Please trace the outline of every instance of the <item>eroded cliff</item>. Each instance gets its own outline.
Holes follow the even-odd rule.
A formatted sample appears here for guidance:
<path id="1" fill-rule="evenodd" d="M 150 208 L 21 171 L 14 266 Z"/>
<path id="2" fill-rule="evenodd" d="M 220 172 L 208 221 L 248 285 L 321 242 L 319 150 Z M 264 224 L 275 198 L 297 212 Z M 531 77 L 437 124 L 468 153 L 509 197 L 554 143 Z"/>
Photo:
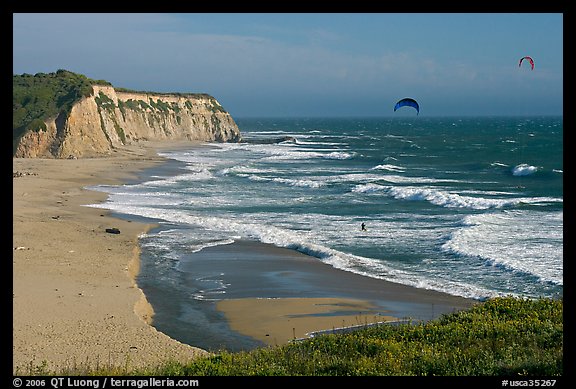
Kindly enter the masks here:
<path id="1" fill-rule="evenodd" d="M 34 131 L 28 131 L 19 140 L 13 157 L 39 157 L 72 158 L 91 157 L 109 154 L 116 148 L 143 140 L 172 140 L 236 142 L 241 140 L 240 130 L 229 113 L 211 96 L 204 94 L 163 94 L 118 90 L 111 86 L 93 85 L 93 92 L 91 96 L 83 98 L 73 105 L 69 113 L 64 113 L 44 121 L 44 125 Z"/>

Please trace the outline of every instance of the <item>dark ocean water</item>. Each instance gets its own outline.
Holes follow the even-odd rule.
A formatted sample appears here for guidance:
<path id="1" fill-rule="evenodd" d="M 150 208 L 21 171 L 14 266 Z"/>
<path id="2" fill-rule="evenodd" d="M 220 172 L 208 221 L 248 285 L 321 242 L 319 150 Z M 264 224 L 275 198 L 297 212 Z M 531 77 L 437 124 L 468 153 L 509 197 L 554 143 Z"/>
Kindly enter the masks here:
<path id="1" fill-rule="evenodd" d="M 405 117 L 400 118 L 254 119 L 237 119 L 245 141 L 237 144 L 209 144 L 162 153 L 170 162 L 146 172 L 140 181 L 120 186 L 101 186 L 96 189 L 110 193 L 109 201 L 99 206 L 121 213 L 155 219 L 162 225 L 141 238 L 143 273 L 151 275 L 156 285 L 173 285 L 174 291 L 198 300 L 217 300 L 226 295 L 227 286 L 217 274 L 196 274 L 196 283 L 182 286 L 176 275 L 195 252 L 211 246 L 229 244 L 237 240 L 254 240 L 300 251 L 340 269 L 390 281 L 476 299 L 502 295 L 533 297 L 563 296 L 563 117 L 458 117 L 444 118 Z"/>

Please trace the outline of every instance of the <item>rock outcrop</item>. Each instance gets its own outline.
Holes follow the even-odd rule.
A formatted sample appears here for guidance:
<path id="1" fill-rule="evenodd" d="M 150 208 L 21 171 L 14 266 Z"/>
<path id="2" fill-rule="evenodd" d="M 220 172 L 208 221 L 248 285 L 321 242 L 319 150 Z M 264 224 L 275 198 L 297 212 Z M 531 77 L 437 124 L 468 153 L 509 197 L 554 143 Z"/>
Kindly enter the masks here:
<path id="1" fill-rule="evenodd" d="M 115 148 L 135 143 L 142 140 L 172 140 L 237 142 L 241 139 L 240 130 L 229 113 L 211 96 L 204 94 L 164 94 L 118 90 L 111 86 L 93 85 L 93 94 L 82 99 L 74 105 L 68 114 L 62 113 L 58 116 L 45 121 L 45 127 L 36 131 L 28 131 L 19 142 L 13 157 L 23 157 L 76 158 L 100 156 L 110 154 Z"/>

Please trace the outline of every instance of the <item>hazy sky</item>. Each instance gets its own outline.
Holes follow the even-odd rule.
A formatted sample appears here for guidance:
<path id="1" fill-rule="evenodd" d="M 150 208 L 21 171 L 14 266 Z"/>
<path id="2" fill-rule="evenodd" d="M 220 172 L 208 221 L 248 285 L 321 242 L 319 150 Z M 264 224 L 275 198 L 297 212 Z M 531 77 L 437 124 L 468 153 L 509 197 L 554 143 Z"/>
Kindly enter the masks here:
<path id="1" fill-rule="evenodd" d="M 15 13 L 13 17 L 13 74 L 48 72 L 64 69 L 83 74 L 91 78 L 107 80 L 117 87 L 160 92 L 199 92 L 211 94 L 235 117 L 264 116 L 382 116 L 415 115 L 408 107 L 393 113 L 395 101 L 410 96 L 420 103 L 420 116 L 465 115 L 563 115 L 563 15 L 558 13 L 481 14 L 473 13 L 407 13 L 271 13 L 129 14 Z M 535 62 L 534 71 L 525 63 L 519 68 L 518 63 L 523 56 L 531 56 Z"/>

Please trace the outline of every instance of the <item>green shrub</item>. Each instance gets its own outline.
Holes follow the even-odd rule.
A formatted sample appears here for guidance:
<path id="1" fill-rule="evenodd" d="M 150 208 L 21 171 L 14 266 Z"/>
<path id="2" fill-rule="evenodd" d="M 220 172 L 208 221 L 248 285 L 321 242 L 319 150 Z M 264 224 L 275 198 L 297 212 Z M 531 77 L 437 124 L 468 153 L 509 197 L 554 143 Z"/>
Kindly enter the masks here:
<path id="1" fill-rule="evenodd" d="M 92 86 L 94 81 L 82 75 L 60 69 L 54 73 L 38 73 L 33 76 L 27 74 L 13 75 L 13 144 L 17 145 L 19 139 L 29 130 L 46 129 L 38 121 L 44 122 L 61 114 L 67 115 L 77 101 L 84 97 L 90 96 L 93 92 Z"/>
<path id="2" fill-rule="evenodd" d="M 119 374 L 171 376 L 232 376 L 255 375 L 267 376 L 280 375 L 320 376 L 324 375 L 337 376 L 379 375 L 422 376 L 434 375 L 447 376 L 526 376 L 549 377 L 563 375 L 563 300 L 547 299 L 532 300 L 508 297 L 490 299 L 467 310 L 442 316 L 438 319 L 423 323 L 392 325 L 384 324 L 339 334 L 325 334 L 316 337 L 279 346 L 259 348 L 251 351 L 234 353 L 223 351 L 211 356 L 198 358 L 186 364 L 168 360 L 163 366 L 127 371 Z M 114 369 L 103 369 L 87 373 L 105 375 L 118 374 Z M 84 370 L 77 374 L 87 374 Z"/>

